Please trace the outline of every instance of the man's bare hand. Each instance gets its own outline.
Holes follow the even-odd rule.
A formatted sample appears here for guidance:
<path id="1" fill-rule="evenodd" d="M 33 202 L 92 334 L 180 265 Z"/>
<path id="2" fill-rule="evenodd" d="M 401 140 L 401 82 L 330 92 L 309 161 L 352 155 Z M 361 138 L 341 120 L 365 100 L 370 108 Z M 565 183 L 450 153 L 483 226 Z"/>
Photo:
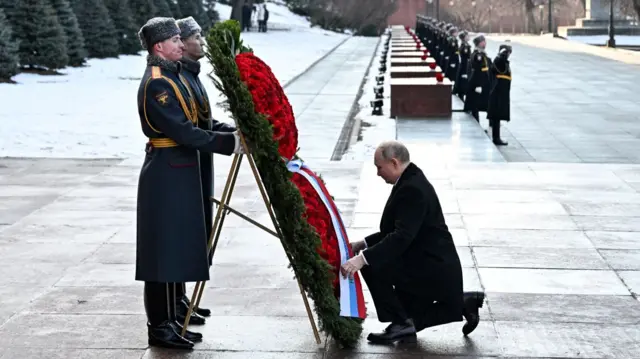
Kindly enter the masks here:
<path id="1" fill-rule="evenodd" d="M 358 241 L 350 243 L 353 253 L 357 255 L 358 254 L 363 250 L 366 248 L 366 244 L 364 240 L 360 241 Z"/>
<path id="2" fill-rule="evenodd" d="M 365 265 L 365 261 L 362 255 L 357 256 L 353 257 L 346 262 L 341 266 L 341 272 L 344 278 L 353 278 L 354 274 L 358 271 Z"/>

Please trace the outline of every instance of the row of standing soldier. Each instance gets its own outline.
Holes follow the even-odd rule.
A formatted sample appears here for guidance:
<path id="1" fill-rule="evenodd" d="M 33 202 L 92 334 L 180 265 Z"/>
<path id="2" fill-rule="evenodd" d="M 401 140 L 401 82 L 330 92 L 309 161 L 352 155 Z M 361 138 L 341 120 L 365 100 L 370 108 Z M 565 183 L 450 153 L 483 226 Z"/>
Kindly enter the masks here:
<path id="1" fill-rule="evenodd" d="M 494 144 L 501 146 L 508 144 L 500 137 L 500 121 L 510 121 L 510 105 L 511 71 L 509 57 L 512 51 L 511 46 L 504 44 L 500 46 L 498 54 L 493 62 L 486 53 L 486 41 L 483 35 L 477 35 L 473 40 L 474 50 L 469 43 L 469 34 L 465 31 L 459 31 L 455 26 L 429 18 L 419 19 L 416 28 L 416 32 L 428 49 L 446 77 L 453 82 L 453 94 L 458 96 L 464 103 L 464 111 L 471 114 L 479 122 L 479 112 L 487 112 L 487 118 L 492 129 L 492 139 Z"/>

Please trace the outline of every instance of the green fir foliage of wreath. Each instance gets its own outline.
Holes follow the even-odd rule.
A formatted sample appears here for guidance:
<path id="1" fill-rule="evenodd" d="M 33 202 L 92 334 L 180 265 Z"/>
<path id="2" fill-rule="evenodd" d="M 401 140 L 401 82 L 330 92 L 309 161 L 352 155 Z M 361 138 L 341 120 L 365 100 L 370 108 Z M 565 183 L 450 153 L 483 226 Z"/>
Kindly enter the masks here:
<path id="1" fill-rule="evenodd" d="M 256 113 L 251 93 L 242 81 L 234 58 L 237 54 L 252 50 L 242 44 L 240 37 L 240 24 L 233 19 L 215 24 L 207 36 L 207 58 L 212 65 L 217 79 L 210 75 L 216 86 L 227 98 L 226 105 L 236 122 L 238 128 L 248 141 L 250 149 L 273 207 L 283 239 L 283 246 L 291 261 L 290 265 L 299 279 L 304 289 L 314 303 L 321 330 L 329 334 L 341 344 L 347 347 L 353 347 L 358 341 L 362 332 L 362 319 L 341 317 L 339 303 L 334 294 L 332 283 L 333 276 L 331 267 L 315 250 L 321 246 L 320 237 L 303 216 L 306 209 L 300 192 L 290 180 L 292 175 L 288 170 L 278 151 L 278 146 L 273 137 L 272 126 L 262 114 Z"/>

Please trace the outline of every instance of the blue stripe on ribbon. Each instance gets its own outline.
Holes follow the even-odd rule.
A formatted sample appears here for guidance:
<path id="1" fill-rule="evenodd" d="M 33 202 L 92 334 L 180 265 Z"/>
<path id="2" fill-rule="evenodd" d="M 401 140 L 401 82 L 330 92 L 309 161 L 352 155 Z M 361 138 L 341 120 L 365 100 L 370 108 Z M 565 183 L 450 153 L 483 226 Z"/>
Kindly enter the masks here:
<path id="1" fill-rule="evenodd" d="M 348 244 L 343 234 L 341 222 L 337 217 L 341 214 L 335 213 L 329 203 L 329 200 L 323 192 L 321 187 L 315 178 L 302 170 L 303 168 L 310 170 L 301 160 L 292 160 L 287 163 L 287 167 L 290 172 L 298 173 L 304 177 L 312 186 L 322 200 L 331 217 L 335 232 L 338 238 L 341 260 L 341 265 L 349 259 Z M 357 296 L 357 292 L 354 279 L 350 278 L 344 278 L 339 275 L 340 291 L 340 315 L 346 317 L 360 317 L 359 313 Z"/>

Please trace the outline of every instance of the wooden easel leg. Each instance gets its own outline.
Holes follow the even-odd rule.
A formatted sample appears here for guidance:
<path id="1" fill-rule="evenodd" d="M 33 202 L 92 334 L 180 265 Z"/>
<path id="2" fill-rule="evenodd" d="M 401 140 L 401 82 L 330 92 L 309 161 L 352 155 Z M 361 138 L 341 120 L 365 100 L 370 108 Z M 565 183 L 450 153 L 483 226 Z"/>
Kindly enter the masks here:
<path id="1" fill-rule="evenodd" d="M 252 156 L 248 155 L 248 160 L 257 184 L 274 226 L 277 232 L 289 261 L 293 265 L 292 258 L 286 250 L 286 246 L 282 239 L 282 234 L 278 225 L 277 219 L 270 204 L 269 198 L 264 187 L 256 164 Z M 321 344 L 321 338 L 314 319 L 313 314 L 306 295 L 298 277 L 296 275 L 296 278 L 305 307 L 317 344 Z M 297 270 L 294 266 L 294 272 Z"/>
<path id="2" fill-rule="evenodd" d="M 218 207 L 216 215 L 207 247 L 208 251 L 208 258 L 213 256 L 212 250 L 215 251 L 215 247 L 217 244 L 226 213 L 225 207 L 229 204 L 231 196 L 239 171 L 243 154 L 236 154 L 234 157 L 221 198 L 221 203 Z M 195 285 L 192 296 L 190 301 L 190 305 L 187 311 L 181 334 L 183 336 L 185 335 L 193 309 L 198 306 L 202 296 L 204 288 L 204 281 L 198 281 Z"/>

